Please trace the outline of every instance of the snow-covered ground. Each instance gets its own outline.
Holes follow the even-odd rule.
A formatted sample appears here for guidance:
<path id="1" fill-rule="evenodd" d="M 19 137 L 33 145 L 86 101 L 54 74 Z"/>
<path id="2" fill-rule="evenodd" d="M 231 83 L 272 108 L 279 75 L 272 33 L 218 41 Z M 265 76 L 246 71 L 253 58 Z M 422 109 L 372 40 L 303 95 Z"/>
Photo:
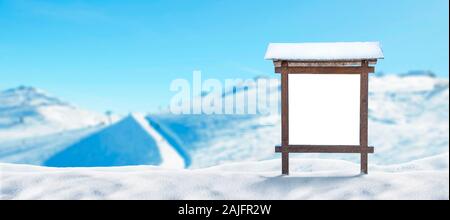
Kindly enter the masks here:
<path id="1" fill-rule="evenodd" d="M 382 166 L 371 165 L 369 175 L 359 175 L 359 165 L 341 160 L 311 159 L 297 159 L 291 160 L 291 166 L 292 176 L 280 176 L 280 160 L 272 160 L 256 162 L 236 163 L 208 168 L 189 170 L 181 170 L 167 169 L 151 166 L 140 166 L 97 168 L 50 168 L 30 165 L 0 164 L 0 199 L 7 199 L 449 199 L 449 153 L 398 165 Z"/>

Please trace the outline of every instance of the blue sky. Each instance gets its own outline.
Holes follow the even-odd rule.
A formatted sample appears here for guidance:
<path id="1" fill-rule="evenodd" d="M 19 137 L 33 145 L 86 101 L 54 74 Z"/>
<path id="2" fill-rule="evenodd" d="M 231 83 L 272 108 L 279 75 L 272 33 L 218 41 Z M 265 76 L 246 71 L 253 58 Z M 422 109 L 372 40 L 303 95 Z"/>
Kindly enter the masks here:
<path id="1" fill-rule="evenodd" d="M 170 82 L 176 78 L 191 78 L 192 70 L 201 70 L 204 78 L 249 78 L 259 75 L 274 76 L 271 62 L 263 59 L 268 42 L 376 41 L 382 42 L 386 59 L 377 64 L 377 70 L 387 73 L 402 73 L 412 70 L 430 70 L 445 78 L 449 75 L 449 57 L 448 0 L 379 0 L 375 1 L 351 0 L 237 1 L 230 0 L 176 1 L 166 0 L 120 1 L 48 1 L 0 0 L 0 90 L 21 85 L 28 85 L 38 87 L 80 106 L 99 111 L 111 110 L 122 113 L 133 111 L 154 111 L 160 106 L 166 106 L 173 94 L 169 90 Z"/>

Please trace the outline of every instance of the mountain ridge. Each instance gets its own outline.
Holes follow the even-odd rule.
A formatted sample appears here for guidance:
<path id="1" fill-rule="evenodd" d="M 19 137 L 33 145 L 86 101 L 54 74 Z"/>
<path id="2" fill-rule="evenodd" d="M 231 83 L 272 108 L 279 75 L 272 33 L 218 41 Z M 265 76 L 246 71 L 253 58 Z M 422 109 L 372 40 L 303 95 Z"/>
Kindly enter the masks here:
<path id="1" fill-rule="evenodd" d="M 43 135 L 58 132 L 96 126 L 108 123 L 109 119 L 105 115 L 90 111 L 77 107 L 48 94 L 44 90 L 29 86 L 19 86 L 19 87 L 8 89 L 0 92 L 0 138 L 2 140 L 1 129 L 23 130 L 22 135 L 16 134 L 15 136 L 20 137 L 39 135 Z M 13 138 L 14 136 L 4 135 L 7 137 Z"/>

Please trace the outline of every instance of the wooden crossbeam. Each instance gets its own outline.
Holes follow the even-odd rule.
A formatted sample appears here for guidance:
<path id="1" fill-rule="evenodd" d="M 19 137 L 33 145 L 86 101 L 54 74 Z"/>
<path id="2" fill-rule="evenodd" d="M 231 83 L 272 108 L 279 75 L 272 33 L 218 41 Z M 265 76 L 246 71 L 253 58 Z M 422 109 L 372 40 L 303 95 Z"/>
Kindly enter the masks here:
<path id="1" fill-rule="evenodd" d="M 361 66 L 361 64 L 362 60 L 345 60 L 343 61 L 286 61 L 288 65 L 288 66 L 293 67 L 321 67 L 327 67 L 325 66 L 334 67 L 357 66 Z M 273 63 L 275 67 L 281 67 L 281 63 L 284 61 L 274 61 Z M 377 60 L 368 60 L 370 66 L 371 65 L 375 65 L 377 64 Z"/>
<path id="2" fill-rule="evenodd" d="M 362 72 L 369 73 L 374 73 L 375 70 L 374 67 L 366 66 L 368 67 L 364 67 L 358 66 L 360 67 L 275 67 L 275 73 L 282 73 L 297 74 L 361 74 Z"/>
<path id="3" fill-rule="evenodd" d="M 278 153 L 288 152 L 289 153 L 374 153 L 374 147 L 370 146 L 368 147 L 364 147 L 356 145 L 289 145 L 287 146 L 276 146 L 275 148 L 275 152 Z"/>

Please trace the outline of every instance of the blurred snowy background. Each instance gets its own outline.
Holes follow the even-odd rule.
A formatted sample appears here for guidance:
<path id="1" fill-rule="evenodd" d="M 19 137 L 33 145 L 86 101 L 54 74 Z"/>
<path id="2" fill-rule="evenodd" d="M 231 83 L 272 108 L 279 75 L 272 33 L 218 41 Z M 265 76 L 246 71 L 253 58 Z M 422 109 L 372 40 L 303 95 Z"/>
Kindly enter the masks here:
<path id="1" fill-rule="evenodd" d="M 256 161 L 277 158 L 273 148 L 280 142 L 280 118 L 279 114 L 269 115 L 173 115 L 165 113 L 144 115 L 135 113 L 124 116 L 110 115 L 87 111 L 61 100 L 38 89 L 24 86 L 3 91 L 0 95 L 0 162 L 40 165 L 60 167 L 75 166 L 86 166 L 159 165 L 170 160 L 181 160 L 185 162 L 169 164 L 190 168 L 202 168 L 231 162 Z M 376 153 L 370 156 L 371 163 L 382 165 L 401 163 L 449 152 L 448 133 L 449 94 L 448 79 L 439 78 L 428 72 L 412 72 L 408 74 L 399 75 L 371 76 L 370 81 L 369 124 L 370 144 L 376 148 Z M 324 154 L 310 155 L 297 155 L 293 157 L 324 158 L 335 158 L 358 162 L 358 155 L 340 154 L 336 155 Z M 244 92 L 252 92 L 252 88 L 239 88 L 226 95 L 244 96 Z M 275 95 L 279 96 L 279 89 Z"/>

